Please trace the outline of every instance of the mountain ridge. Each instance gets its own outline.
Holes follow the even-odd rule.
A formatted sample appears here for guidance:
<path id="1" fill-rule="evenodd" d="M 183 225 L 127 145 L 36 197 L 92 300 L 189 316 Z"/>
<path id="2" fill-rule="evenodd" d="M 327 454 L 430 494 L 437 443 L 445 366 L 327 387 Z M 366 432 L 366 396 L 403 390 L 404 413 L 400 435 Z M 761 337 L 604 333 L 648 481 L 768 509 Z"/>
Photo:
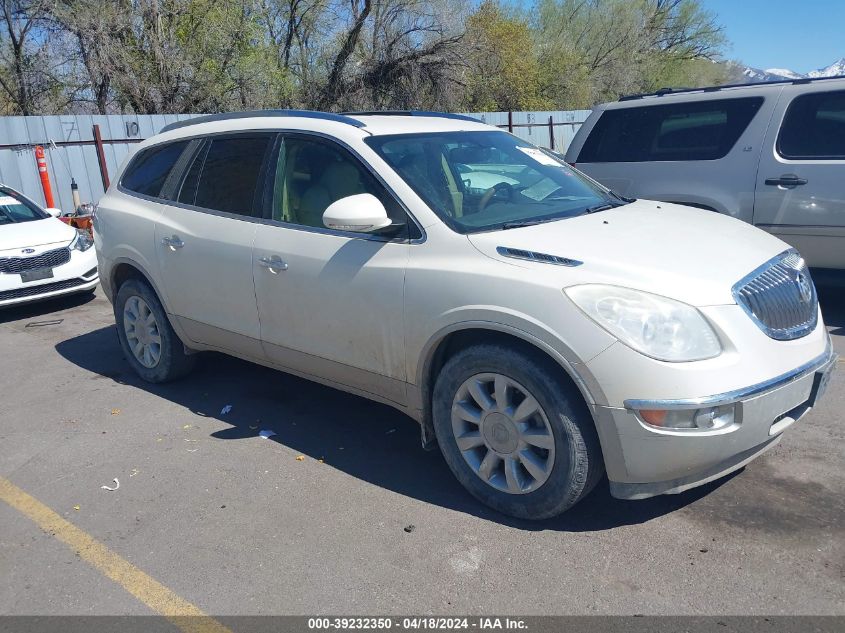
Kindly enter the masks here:
<path id="1" fill-rule="evenodd" d="M 789 69 L 781 68 L 777 68 L 761 69 L 749 66 L 740 66 L 742 75 L 744 79 L 752 83 L 763 83 L 767 82 L 810 78 L 831 77 L 845 75 L 845 57 L 842 57 L 831 64 L 805 73 L 798 73 Z"/>

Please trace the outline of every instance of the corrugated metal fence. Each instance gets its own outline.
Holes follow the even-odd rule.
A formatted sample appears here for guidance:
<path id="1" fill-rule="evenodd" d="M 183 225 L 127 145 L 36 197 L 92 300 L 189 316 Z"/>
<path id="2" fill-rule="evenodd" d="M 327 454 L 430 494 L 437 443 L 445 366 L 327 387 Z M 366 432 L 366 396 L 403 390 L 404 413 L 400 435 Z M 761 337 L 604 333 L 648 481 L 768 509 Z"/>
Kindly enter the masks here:
<path id="1" fill-rule="evenodd" d="M 60 116 L 0 117 L 0 182 L 20 191 L 42 205 L 45 201 L 36 166 L 34 150 L 37 145 L 44 146 L 55 205 L 66 211 L 72 210 L 71 179 L 75 179 L 83 202 L 97 202 L 104 192 L 107 178 L 114 175 L 135 144 L 157 133 L 165 124 L 199 115 L 68 115 Z M 578 111 L 465 113 L 510 131 L 521 138 L 538 145 L 564 152 L 589 111 Z"/>

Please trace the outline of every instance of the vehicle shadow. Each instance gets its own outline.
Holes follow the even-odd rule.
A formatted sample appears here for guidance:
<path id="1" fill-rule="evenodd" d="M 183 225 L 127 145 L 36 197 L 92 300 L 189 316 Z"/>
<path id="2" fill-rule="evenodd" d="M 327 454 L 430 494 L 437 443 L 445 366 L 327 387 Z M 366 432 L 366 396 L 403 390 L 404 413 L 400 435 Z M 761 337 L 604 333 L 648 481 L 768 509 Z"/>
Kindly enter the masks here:
<path id="1" fill-rule="evenodd" d="M 826 325 L 835 328 L 830 331 L 831 335 L 845 336 L 845 290 L 842 286 L 826 285 L 818 285 L 817 288 L 823 317 Z"/>
<path id="2" fill-rule="evenodd" d="M 0 324 L 43 316 L 62 311 L 79 307 L 93 300 L 95 296 L 93 292 L 81 293 L 28 303 L 0 309 Z"/>
<path id="3" fill-rule="evenodd" d="M 606 480 L 587 498 L 561 517 L 539 522 L 517 520 L 488 509 L 464 491 L 452 475 L 438 451 L 421 450 L 418 423 L 389 407 L 267 368 L 219 354 L 202 354 L 194 374 L 181 381 L 157 386 L 139 380 L 123 357 L 113 325 L 72 338 L 55 345 L 60 355 L 81 368 L 174 402 L 200 416 L 217 419 L 231 426 L 210 436 L 220 440 L 241 440 L 255 437 L 266 428 L 276 433 L 272 440 L 364 481 L 413 498 L 523 530 L 596 531 L 645 522 L 689 505 L 724 484 L 727 478 L 682 494 L 631 502 L 611 498 Z M 233 406 L 227 414 L 220 414 L 226 405 Z"/>

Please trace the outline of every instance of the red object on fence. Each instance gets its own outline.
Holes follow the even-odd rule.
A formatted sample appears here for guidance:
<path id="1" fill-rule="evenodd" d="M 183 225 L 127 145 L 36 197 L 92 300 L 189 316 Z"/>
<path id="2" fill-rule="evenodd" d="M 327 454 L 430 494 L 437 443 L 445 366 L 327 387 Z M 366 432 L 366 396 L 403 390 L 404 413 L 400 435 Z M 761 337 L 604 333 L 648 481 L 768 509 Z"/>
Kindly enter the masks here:
<path id="1" fill-rule="evenodd" d="M 45 155 L 43 147 L 39 145 L 35 147 L 35 153 L 37 166 L 45 199 L 45 206 L 48 208 L 54 208 L 54 202 Z"/>

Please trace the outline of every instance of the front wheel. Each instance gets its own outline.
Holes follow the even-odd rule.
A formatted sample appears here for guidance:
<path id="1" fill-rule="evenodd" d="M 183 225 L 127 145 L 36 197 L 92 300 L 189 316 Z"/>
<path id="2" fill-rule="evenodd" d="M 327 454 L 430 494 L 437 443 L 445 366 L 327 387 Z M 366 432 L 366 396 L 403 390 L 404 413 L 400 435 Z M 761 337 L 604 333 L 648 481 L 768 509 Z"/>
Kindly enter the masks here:
<path id="1" fill-rule="evenodd" d="M 468 491 L 485 504 L 503 513 L 526 519 L 545 519 L 566 511 L 592 490 L 604 472 L 600 449 L 592 419 L 579 393 L 555 371 L 555 367 L 543 357 L 504 346 L 491 344 L 474 346 L 461 351 L 446 362 L 435 384 L 433 403 L 433 421 L 439 445 L 449 467 Z"/>
<path id="2" fill-rule="evenodd" d="M 180 378 L 190 372 L 194 364 L 194 356 L 186 354 L 184 346 L 174 331 L 158 298 L 150 286 L 142 280 L 132 279 L 122 284 L 115 297 L 114 308 L 119 340 L 125 356 L 136 373 L 147 382 L 160 383 Z"/>

